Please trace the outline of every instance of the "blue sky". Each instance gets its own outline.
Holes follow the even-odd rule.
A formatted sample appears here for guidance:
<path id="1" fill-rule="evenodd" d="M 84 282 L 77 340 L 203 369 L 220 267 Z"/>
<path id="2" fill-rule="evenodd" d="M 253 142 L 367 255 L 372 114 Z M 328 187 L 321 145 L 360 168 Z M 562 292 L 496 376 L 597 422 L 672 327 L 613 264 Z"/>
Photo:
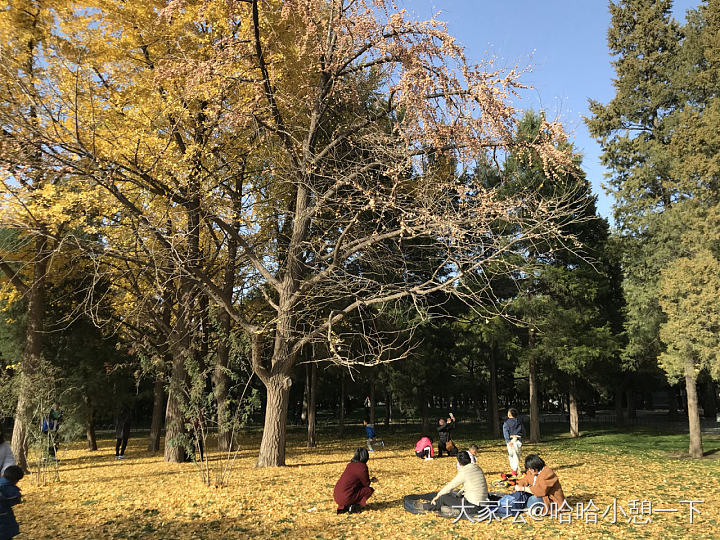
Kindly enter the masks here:
<path id="1" fill-rule="evenodd" d="M 606 170 L 599 162 L 600 147 L 589 135 L 582 118 L 588 114 L 587 105 L 589 97 L 606 104 L 614 94 L 612 79 L 614 75 L 606 40 L 610 19 L 607 0 L 402 0 L 398 3 L 418 18 L 425 19 L 440 11 L 439 19 L 447 22 L 451 33 L 465 46 L 469 59 L 496 57 L 500 66 L 532 66 L 532 71 L 525 74 L 522 81 L 533 86 L 515 105 L 524 109 L 545 110 L 549 118 L 557 119 L 562 122 L 578 150 L 584 155 L 583 166 L 598 198 L 598 207 L 600 214 L 611 219 L 612 197 L 607 196 L 601 186 Z M 687 10 L 697 6 L 700 0 L 675 0 L 673 10 L 676 18 L 682 21 Z"/>

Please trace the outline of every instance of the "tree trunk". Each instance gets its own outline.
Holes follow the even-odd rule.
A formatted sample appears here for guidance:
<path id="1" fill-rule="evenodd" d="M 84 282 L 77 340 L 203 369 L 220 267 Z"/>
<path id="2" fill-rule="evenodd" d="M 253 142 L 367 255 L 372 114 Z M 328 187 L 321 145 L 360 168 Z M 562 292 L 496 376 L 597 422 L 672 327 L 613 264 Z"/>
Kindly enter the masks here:
<path id="1" fill-rule="evenodd" d="M 310 394 L 310 368 L 308 364 L 305 364 L 305 382 L 304 387 L 302 408 L 301 417 L 302 422 L 306 423 L 308 419 L 308 414 Z"/>
<path id="2" fill-rule="evenodd" d="M 429 413 L 428 400 L 424 394 L 420 396 L 422 414 L 423 430 L 423 434 L 428 435 L 426 436 L 431 436 L 430 427 Z"/>
<path id="3" fill-rule="evenodd" d="M 626 391 L 627 418 L 632 419 L 636 418 L 636 411 L 634 397 L 634 393 L 630 387 Z"/>
<path id="4" fill-rule="evenodd" d="M 97 446 L 95 430 L 95 418 L 94 409 L 90 408 L 88 415 L 86 430 L 86 436 L 88 448 L 88 451 L 97 451 Z"/>
<path id="5" fill-rule="evenodd" d="M 374 380 L 370 380 L 370 402 L 369 419 L 369 423 L 373 425 L 375 424 L 375 387 Z"/>
<path id="6" fill-rule="evenodd" d="M 232 432 L 232 416 L 229 405 L 229 395 L 230 377 L 228 371 L 230 352 L 230 316 L 224 309 L 219 315 L 219 321 L 223 334 L 218 338 L 217 351 L 217 356 L 212 376 L 214 395 L 216 400 L 218 429 L 217 442 L 218 450 L 225 453 L 230 448 Z"/>
<path id="7" fill-rule="evenodd" d="M 703 458 L 703 453 L 702 440 L 696 383 L 696 376 L 694 362 L 692 358 L 688 357 L 685 363 L 685 377 L 687 397 L 687 407 L 689 426 L 689 453 L 691 458 Z"/>
<path id="8" fill-rule="evenodd" d="M 500 438 L 499 415 L 497 389 L 497 366 L 496 347 L 494 346 L 490 349 L 489 360 L 489 377 L 488 408 L 488 423 L 492 437 L 495 439 Z"/>
<path id="9" fill-rule="evenodd" d="M 574 378 L 571 376 L 569 384 L 569 413 L 570 435 L 573 439 L 579 437 L 579 419 L 576 395 L 576 387 Z"/>
<path id="10" fill-rule="evenodd" d="M 717 414 L 717 409 L 715 399 L 715 383 L 711 380 L 707 380 L 705 384 L 703 384 L 704 395 L 703 402 L 703 417 L 708 418 L 715 419 Z"/>
<path id="11" fill-rule="evenodd" d="M 185 359 L 184 355 L 185 351 L 177 349 L 173 354 L 173 363 L 167 402 L 165 418 L 166 433 L 165 438 L 164 461 L 169 462 L 181 463 L 185 461 L 186 453 L 179 440 L 185 432 L 185 419 L 182 410 L 183 389 L 185 384 L 186 378 Z"/>
<path id="12" fill-rule="evenodd" d="M 24 471 L 28 471 L 27 458 L 27 452 L 29 440 L 28 431 L 32 418 L 33 406 L 32 397 L 34 390 L 32 386 L 32 378 L 36 375 L 39 368 L 42 354 L 42 341 L 44 321 L 45 297 L 45 284 L 49 255 L 47 251 L 47 239 L 43 236 L 39 236 L 35 242 L 33 266 L 33 282 L 26 294 L 28 298 L 27 323 L 25 338 L 25 346 L 21 365 L 20 384 L 11 445 L 12 451 L 16 462 Z"/>
<path id="13" fill-rule="evenodd" d="M 307 438 L 307 447 L 311 448 L 316 446 L 316 414 L 317 392 L 317 364 L 313 361 L 310 368 L 311 375 L 310 376 L 310 383 L 308 415 Z"/>
<path id="14" fill-rule="evenodd" d="M 163 418 L 163 413 L 165 401 L 164 378 L 162 374 L 158 373 L 154 384 L 153 393 L 153 408 L 150 432 L 148 443 L 148 451 L 153 452 L 158 452 L 160 448 L 160 442 Z"/>
<path id="15" fill-rule="evenodd" d="M 390 392 L 386 390 L 385 395 L 385 426 L 389 428 L 391 417 L 391 399 L 392 397 Z"/>
<path id="16" fill-rule="evenodd" d="M 267 394 L 264 426 L 257 465 L 259 467 L 277 467 L 285 465 L 285 449 L 287 414 L 291 380 L 288 376 L 279 374 L 262 381 L 266 385 Z"/>
<path id="17" fill-rule="evenodd" d="M 340 381 L 340 392 L 339 415 L 339 434 L 341 438 L 344 434 L 345 420 L 345 394 L 346 390 L 345 385 L 345 374 L 344 370 L 341 370 Z"/>
<path id="18" fill-rule="evenodd" d="M 623 403 L 623 397 L 624 393 L 622 387 L 618 386 L 615 390 L 615 396 L 614 401 L 615 405 L 616 425 L 620 427 L 625 425 L 625 421 Z"/>
<path id="19" fill-rule="evenodd" d="M 674 386 L 670 386 L 667 391 L 668 397 L 668 416 L 674 417 L 678 415 L 677 406 L 677 394 L 676 390 Z"/>
<path id="20" fill-rule="evenodd" d="M 530 442 L 535 443 L 540 442 L 540 427 L 539 414 L 538 391 L 536 368 L 536 361 L 532 349 L 534 346 L 534 330 L 530 328 L 529 339 L 530 356 L 528 369 L 529 371 L 529 391 L 530 413 Z"/>

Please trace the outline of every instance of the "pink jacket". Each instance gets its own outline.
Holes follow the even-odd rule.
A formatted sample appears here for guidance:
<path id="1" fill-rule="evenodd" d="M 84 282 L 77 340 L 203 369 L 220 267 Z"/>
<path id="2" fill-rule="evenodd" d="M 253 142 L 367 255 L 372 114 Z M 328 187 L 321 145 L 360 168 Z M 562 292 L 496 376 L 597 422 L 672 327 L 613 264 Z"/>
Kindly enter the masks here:
<path id="1" fill-rule="evenodd" d="M 431 439 L 428 437 L 422 437 L 416 444 L 415 448 L 415 452 L 423 452 L 426 447 L 430 446 L 430 453 L 431 457 L 434 457 L 433 447 Z"/>

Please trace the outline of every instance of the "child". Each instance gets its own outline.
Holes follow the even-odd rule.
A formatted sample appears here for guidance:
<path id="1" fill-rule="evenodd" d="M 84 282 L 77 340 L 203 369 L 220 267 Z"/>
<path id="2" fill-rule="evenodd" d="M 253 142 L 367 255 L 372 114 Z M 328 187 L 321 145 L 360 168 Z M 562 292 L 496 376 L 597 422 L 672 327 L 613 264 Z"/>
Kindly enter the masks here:
<path id="1" fill-rule="evenodd" d="M 433 460 L 433 442 L 431 438 L 425 435 L 416 443 L 415 449 L 415 453 L 417 457 L 422 459 L 429 460 Z"/>
<path id="2" fill-rule="evenodd" d="M 471 461 L 469 462 L 472 464 L 477 464 L 477 456 L 478 446 L 475 444 L 471 444 L 473 445 L 470 445 L 467 451 L 469 455 Z M 457 464 L 457 470 L 460 471 L 461 467 L 461 465 L 459 461 Z"/>
<path id="3" fill-rule="evenodd" d="M 0 481 L 0 540 L 9 540 L 19 534 L 19 526 L 13 512 L 11 507 L 21 502 L 21 493 L 19 489 L 16 485 L 23 477 L 24 473 L 22 469 L 15 464 L 6 468 Z"/>
<path id="4" fill-rule="evenodd" d="M 521 460 L 522 438 L 524 435 L 524 427 L 517 417 L 517 409 L 510 408 L 507 414 L 508 418 L 503 425 L 503 435 L 506 443 L 510 467 L 513 475 L 517 476 L 518 474 Z"/>
<path id="5" fill-rule="evenodd" d="M 368 452 L 374 452 L 372 447 L 372 443 L 377 442 L 384 448 L 384 442 L 381 440 L 376 441 L 376 434 L 373 425 L 368 423 L 367 420 L 364 420 L 364 426 L 366 431 Z"/>

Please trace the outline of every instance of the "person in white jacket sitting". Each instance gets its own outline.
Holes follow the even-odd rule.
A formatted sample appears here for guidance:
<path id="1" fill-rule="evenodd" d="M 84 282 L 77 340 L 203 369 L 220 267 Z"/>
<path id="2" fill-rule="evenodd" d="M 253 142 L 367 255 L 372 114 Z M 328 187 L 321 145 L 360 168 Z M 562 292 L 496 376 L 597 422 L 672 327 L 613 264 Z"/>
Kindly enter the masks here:
<path id="1" fill-rule="evenodd" d="M 459 508 L 462 504 L 466 509 L 471 505 L 478 507 L 488 504 L 488 491 L 487 484 L 483 470 L 476 464 L 472 464 L 470 454 L 466 451 L 458 453 L 457 460 L 461 467 L 456 476 L 438 492 L 431 502 L 432 506 L 446 506 Z M 463 488 L 461 493 L 451 491 L 462 485 Z M 461 503 L 464 497 L 465 503 Z"/>
<path id="2" fill-rule="evenodd" d="M 10 445 L 7 441 L 5 441 L 3 432 L 0 429 L 0 478 L 7 467 L 17 464 L 16 463 Z"/>

